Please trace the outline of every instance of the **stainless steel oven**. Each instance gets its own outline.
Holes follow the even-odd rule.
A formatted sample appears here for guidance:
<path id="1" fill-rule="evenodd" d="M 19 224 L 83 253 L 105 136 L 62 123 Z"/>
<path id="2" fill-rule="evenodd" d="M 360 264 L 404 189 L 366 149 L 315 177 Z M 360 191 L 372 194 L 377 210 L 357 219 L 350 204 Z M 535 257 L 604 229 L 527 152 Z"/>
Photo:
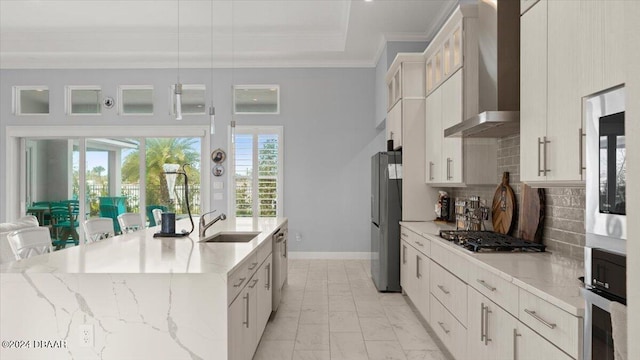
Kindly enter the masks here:
<path id="1" fill-rule="evenodd" d="M 591 263 L 592 285 L 582 288 L 582 294 L 585 299 L 584 358 L 586 360 L 614 360 L 614 345 L 611 317 L 611 306 L 614 301 L 626 305 L 626 256 L 621 255 L 599 249 L 593 249 Z"/>

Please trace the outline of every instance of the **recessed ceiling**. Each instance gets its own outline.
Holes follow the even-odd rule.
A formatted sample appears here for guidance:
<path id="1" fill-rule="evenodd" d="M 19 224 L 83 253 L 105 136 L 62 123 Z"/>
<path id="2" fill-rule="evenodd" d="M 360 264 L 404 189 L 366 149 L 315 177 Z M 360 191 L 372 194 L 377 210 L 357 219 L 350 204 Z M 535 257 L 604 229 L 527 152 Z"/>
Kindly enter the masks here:
<path id="1" fill-rule="evenodd" d="M 173 68 L 179 66 L 185 68 L 234 67 L 347 67 L 374 66 L 385 41 L 429 41 L 444 19 L 458 2 L 454 0 L 376 0 L 369 2 L 360 0 L 80 0 L 0 0 L 0 68 Z"/>

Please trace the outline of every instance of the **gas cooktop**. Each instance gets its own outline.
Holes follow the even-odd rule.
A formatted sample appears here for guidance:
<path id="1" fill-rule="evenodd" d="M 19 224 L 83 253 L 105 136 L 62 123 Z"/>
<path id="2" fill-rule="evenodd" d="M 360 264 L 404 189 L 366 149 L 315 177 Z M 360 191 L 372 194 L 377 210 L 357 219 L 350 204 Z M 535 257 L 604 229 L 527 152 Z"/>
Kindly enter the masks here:
<path id="1" fill-rule="evenodd" d="M 527 241 L 519 238 L 490 231 L 445 230 L 441 230 L 439 236 L 467 249 L 474 252 L 545 252 L 545 245 L 540 244 Z"/>

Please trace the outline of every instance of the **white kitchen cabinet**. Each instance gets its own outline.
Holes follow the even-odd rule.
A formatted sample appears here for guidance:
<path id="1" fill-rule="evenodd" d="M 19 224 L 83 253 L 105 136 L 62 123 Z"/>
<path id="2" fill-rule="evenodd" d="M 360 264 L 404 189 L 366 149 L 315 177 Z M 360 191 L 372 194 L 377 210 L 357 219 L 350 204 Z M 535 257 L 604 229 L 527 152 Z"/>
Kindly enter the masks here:
<path id="1" fill-rule="evenodd" d="M 257 335 L 256 310 L 257 299 L 256 298 L 256 287 L 257 283 L 256 279 L 252 279 L 246 287 L 242 290 L 238 296 L 231 304 L 228 311 L 229 316 L 228 321 L 229 347 L 228 351 L 230 360 L 251 360 L 257 347 L 258 340 Z"/>
<path id="2" fill-rule="evenodd" d="M 446 129 L 463 121 L 463 103 L 462 99 L 463 91 L 463 72 L 461 68 L 447 80 L 442 86 L 442 103 L 441 107 L 442 115 L 442 130 Z M 441 177 L 445 182 L 462 183 L 463 181 L 462 173 L 463 169 L 462 163 L 463 161 L 462 156 L 463 138 L 443 138 L 442 143 L 442 157 L 441 161 L 442 167 L 442 172 Z"/>
<path id="3" fill-rule="evenodd" d="M 402 289 L 404 293 L 407 293 L 408 287 L 409 270 L 408 253 L 408 249 L 409 245 L 407 244 L 406 240 L 402 239 L 401 242 L 400 255 L 401 259 L 400 264 L 400 280 Z"/>
<path id="4" fill-rule="evenodd" d="M 398 149 L 403 146 L 402 131 L 402 124 L 403 120 L 402 113 L 402 101 L 399 101 L 394 105 L 388 113 L 387 117 L 386 132 L 386 140 L 393 140 L 393 149 Z"/>
<path id="5" fill-rule="evenodd" d="M 604 84 L 603 88 L 605 89 L 625 83 L 625 66 L 626 52 L 625 47 L 634 45 L 630 44 L 625 41 L 625 18 L 629 18 L 625 14 L 625 3 L 629 0 L 606 0 L 604 6 L 603 12 L 604 20 L 603 25 L 604 27 L 602 31 L 604 35 Z M 586 2 L 592 0 L 582 0 Z"/>
<path id="6" fill-rule="evenodd" d="M 520 0 L 520 10 L 521 14 L 525 13 L 528 10 L 538 2 L 538 0 Z"/>
<path id="7" fill-rule="evenodd" d="M 521 148 L 520 152 L 521 162 L 520 171 L 521 181 L 526 182 L 542 180 L 542 147 L 538 141 L 544 141 L 546 135 L 547 115 L 547 7 L 547 0 L 541 0 L 521 16 L 521 89 L 520 134 Z"/>
<path id="8" fill-rule="evenodd" d="M 562 0 L 560 1 L 548 1 L 548 34 L 552 34 L 548 39 L 548 89 L 547 93 L 548 101 L 547 126 L 546 137 L 547 143 L 542 145 L 542 155 L 546 157 L 546 180 L 551 182 L 572 181 L 580 182 L 582 178 L 581 146 L 582 142 L 582 101 L 580 93 L 580 59 L 575 56 L 580 53 L 579 36 L 580 38 L 579 25 L 580 2 L 572 0 Z M 543 157 L 543 168 L 545 162 Z M 535 149 L 526 149 L 530 151 Z"/>
<path id="9" fill-rule="evenodd" d="M 513 358 L 513 331 L 518 325 L 518 320 L 474 289 L 469 286 L 468 293 L 468 304 L 467 345 L 469 354 L 474 354 L 474 359 L 508 359 Z"/>
<path id="10" fill-rule="evenodd" d="M 430 295 L 431 326 L 433 330 L 449 351 L 453 355 L 455 359 L 461 360 L 470 358 L 477 359 L 474 353 L 472 357 L 467 356 L 468 352 L 467 341 L 467 329 L 458 322 L 455 318 L 436 297 Z"/>
<path id="11" fill-rule="evenodd" d="M 513 342 L 513 353 L 516 356 L 510 355 L 506 358 L 514 358 L 520 360 L 537 360 L 542 359 L 565 360 L 572 360 L 573 358 L 568 355 L 522 323 L 517 323 L 517 327 L 512 329 L 512 338 L 508 340 Z"/>
<path id="12" fill-rule="evenodd" d="M 254 276 L 254 277 L 258 277 L 259 281 L 256 285 L 257 298 L 256 319 L 257 326 L 256 335 L 256 343 L 259 343 L 262 334 L 266 326 L 272 310 L 272 258 L 270 254 L 260 267 Z"/>
<path id="13" fill-rule="evenodd" d="M 442 149 L 443 134 L 442 125 L 442 92 L 440 87 L 427 97 L 425 106 L 426 120 L 425 134 L 426 138 L 425 145 L 425 149 L 426 153 L 425 158 L 426 162 L 425 167 L 426 171 L 425 178 L 425 183 L 430 184 L 439 183 L 443 182 Z"/>

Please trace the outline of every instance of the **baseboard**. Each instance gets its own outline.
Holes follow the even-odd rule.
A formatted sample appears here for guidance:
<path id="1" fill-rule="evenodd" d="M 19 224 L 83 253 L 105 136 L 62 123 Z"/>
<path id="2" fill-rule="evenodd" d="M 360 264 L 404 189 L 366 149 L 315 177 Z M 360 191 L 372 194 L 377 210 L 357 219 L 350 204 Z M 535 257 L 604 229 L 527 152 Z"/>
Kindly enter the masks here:
<path id="1" fill-rule="evenodd" d="M 371 259 L 371 252 L 299 252 L 289 251 L 288 254 L 290 259 L 343 259 L 358 260 Z"/>

